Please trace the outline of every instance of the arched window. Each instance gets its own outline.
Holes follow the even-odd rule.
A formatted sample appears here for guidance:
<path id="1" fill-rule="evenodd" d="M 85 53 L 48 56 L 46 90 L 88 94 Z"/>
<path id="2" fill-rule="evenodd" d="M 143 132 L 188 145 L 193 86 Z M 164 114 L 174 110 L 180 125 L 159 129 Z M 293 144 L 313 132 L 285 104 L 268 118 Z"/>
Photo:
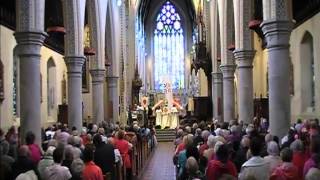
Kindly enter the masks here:
<path id="1" fill-rule="evenodd" d="M 163 5 L 160 9 L 156 19 L 156 26 L 154 32 L 154 68 L 155 90 L 164 90 L 164 80 L 168 78 L 171 82 L 172 86 L 172 89 L 177 89 L 184 88 L 184 41 L 183 30 L 181 22 L 181 17 L 178 13 L 175 7 L 171 2 L 167 1 Z"/>
<path id="2" fill-rule="evenodd" d="M 313 39 L 312 35 L 308 32 L 306 32 L 303 37 L 300 46 L 300 52 L 301 64 L 302 64 L 301 68 L 302 77 L 301 81 L 302 93 L 302 106 L 303 110 L 308 111 L 312 110 L 313 111 L 314 111 L 315 105 L 315 75 L 314 58 Z"/>
<path id="3" fill-rule="evenodd" d="M 53 59 L 51 58 L 50 58 L 47 63 L 47 106 L 48 116 L 50 116 L 54 118 L 56 117 L 56 106 L 57 108 L 56 101 L 56 88 L 57 84 L 56 77 L 56 66 Z"/>

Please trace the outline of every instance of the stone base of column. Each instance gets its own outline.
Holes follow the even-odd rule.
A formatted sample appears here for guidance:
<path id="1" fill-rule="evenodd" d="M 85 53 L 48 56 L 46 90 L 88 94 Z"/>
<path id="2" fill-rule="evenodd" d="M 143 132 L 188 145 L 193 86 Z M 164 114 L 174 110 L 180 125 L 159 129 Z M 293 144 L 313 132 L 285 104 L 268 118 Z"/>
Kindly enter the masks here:
<path id="1" fill-rule="evenodd" d="M 234 74 L 236 67 L 236 65 L 232 64 L 227 64 L 225 65 L 221 65 L 220 68 L 223 75 L 223 113 L 224 121 L 227 122 L 234 119 L 235 117 L 235 101 L 234 82 Z"/>

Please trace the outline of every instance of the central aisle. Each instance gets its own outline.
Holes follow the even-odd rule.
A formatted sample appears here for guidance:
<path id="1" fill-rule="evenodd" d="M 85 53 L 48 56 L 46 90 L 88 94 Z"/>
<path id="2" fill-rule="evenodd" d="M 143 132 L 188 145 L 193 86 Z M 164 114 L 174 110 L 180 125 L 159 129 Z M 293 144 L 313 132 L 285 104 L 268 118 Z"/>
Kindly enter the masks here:
<path id="1" fill-rule="evenodd" d="M 173 164 L 172 158 L 174 153 L 174 147 L 172 142 L 160 142 L 149 162 L 142 177 L 142 180 L 175 180 L 176 178 L 175 167 Z"/>

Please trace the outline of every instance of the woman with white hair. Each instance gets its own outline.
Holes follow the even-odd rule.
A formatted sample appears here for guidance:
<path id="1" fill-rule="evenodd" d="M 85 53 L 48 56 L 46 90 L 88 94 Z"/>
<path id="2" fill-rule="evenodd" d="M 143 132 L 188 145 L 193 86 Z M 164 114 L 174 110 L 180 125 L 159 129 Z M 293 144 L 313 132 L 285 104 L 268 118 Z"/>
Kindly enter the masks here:
<path id="1" fill-rule="evenodd" d="M 215 136 L 211 135 L 208 137 L 207 146 L 208 144 L 208 149 L 204 151 L 203 156 L 209 161 L 211 160 L 214 153 L 214 150 L 216 142 L 217 142 Z"/>
<path id="2" fill-rule="evenodd" d="M 267 148 L 268 156 L 264 157 L 265 161 L 270 164 L 269 165 L 270 174 L 272 174 L 272 173 L 275 169 L 277 167 L 282 163 L 281 159 L 279 155 L 279 148 L 278 144 L 274 141 L 270 141 L 267 145 Z"/>
<path id="3" fill-rule="evenodd" d="M 43 180 L 44 178 L 44 172 L 46 168 L 54 164 L 53 155 L 53 153 L 56 148 L 57 147 L 51 146 L 49 146 L 46 152 L 45 152 L 43 157 L 42 160 L 40 160 L 37 168 L 40 176 Z"/>

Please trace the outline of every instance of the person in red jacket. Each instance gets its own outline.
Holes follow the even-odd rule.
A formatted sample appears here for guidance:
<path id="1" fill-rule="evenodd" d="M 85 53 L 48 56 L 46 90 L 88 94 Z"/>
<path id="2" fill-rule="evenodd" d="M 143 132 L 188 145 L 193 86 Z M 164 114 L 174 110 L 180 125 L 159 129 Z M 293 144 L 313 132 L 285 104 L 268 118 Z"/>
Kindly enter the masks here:
<path id="1" fill-rule="evenodd" d="M 119 130 L 117 134 L 117 139 L 115 141 L 115 145 L 116 149 L 119 149 L 123 162 L 124 165 L 126 169 L 127 175 L 127 179 L 131 179 L 131 169 L 132 165 L 131 163 L 130 154 L 129 154 L 132 148 L 132 144 L 128 142 L 128 141 L 124 139 L 125 133 L 123 130 Z"/>
<path id="2" fill-rule="evenodd" d="M 103 177 L 102 171 L 100 167 L 96 165 L 95 164 L 93 161 L 93 156 L 94 154 L 92 145 L 88 145 L 90 144 L 86 145 L 85 149 L 83 152 L 83 160 L 85 164 L 85 166 L 82 172 L 82 178 L 86 180 L 101 180 L 105 179 Z"/>
<path id="3" fill-rule="evenodd" d="M 288 148 L 284 148 L 281 152 L 281 158 L 283 162 L 282 165 L 278 166 L 274 171 L 270 178 L 270 180 L 297 180 L 302 179 L 299 177 L 298 168 L 292 163 L 293 155 L 293 151 Z"/>
<path id="4" fill-rule="evenodd" d="M 207 180 L 217 180 L 221 178 L 226 175 L 233 176 L 235 179 L 237 176 L 237 171 L 236 167 L 233 162 L 232 163 L 229 159 L 229 150 L 227 146 L 228 145 L 222 144 L 218 149 L 215 156 L 217 158 L 215 159 L 210 161 L 208 165 L 208 167 L 206 173 Z"/>

